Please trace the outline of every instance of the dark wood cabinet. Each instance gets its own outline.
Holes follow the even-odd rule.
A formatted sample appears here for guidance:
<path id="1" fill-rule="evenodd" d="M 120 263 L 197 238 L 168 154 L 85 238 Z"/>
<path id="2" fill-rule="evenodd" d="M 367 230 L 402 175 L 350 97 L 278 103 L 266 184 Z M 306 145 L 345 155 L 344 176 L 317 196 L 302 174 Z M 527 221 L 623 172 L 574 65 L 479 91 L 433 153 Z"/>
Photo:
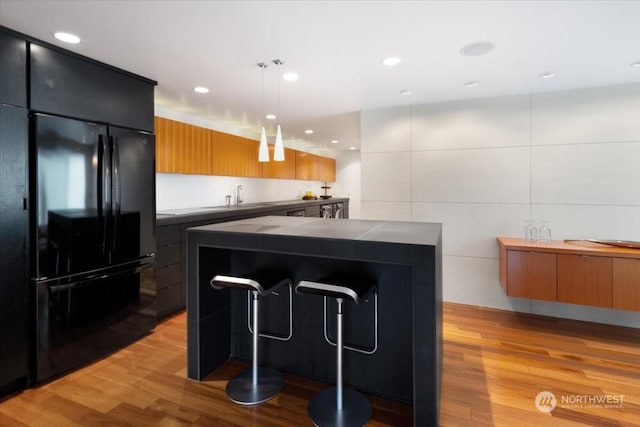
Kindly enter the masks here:
<path id="1" fill-rule="evenodd" d="M 28 230 L 27 191 L 27 153 L 28 149 L 27 112 L 24 108 L 0 105 L 0 232 L 2 236 L 0 242 L 0 301 L 2 305 L 0 312 L 0 395 L 12 389 L 21 388 L 26 385 L 28 366 L 28 336 L 27 332 L 28 320 L 28 282 L 27 237 Z"/>
<path id="2" fill-rule="evenodd" d="M 26 42 L 10 35 L 0 32 L 0 104 L 8 104 L 22 107 L 26 107 L 26 103 L 27 99 L 26 94 Z"/>
<path id="3" fill-rule="evenodd" d="M 154 82 L 96 62 L 32 43 L 30 47 L 30 73 L 31 109 L 39 111 L 68 116 L 91 121 L 98 121 L 129 128 L 154 132 Z"/>

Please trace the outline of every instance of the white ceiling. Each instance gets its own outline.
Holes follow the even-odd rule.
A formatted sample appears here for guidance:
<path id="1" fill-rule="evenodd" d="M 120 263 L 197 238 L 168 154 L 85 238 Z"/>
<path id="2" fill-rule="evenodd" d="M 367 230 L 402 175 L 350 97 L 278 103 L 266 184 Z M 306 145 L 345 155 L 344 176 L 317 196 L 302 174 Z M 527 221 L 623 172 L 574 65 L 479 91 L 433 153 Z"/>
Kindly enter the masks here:
<path id="1" fill-rule="evenodd" d="M 285 62 L 280 71 L 296 71 L 301 78 L 295 83 L 280 81 L 281 102 L 278 122 L 282 125 L 286 146 L 332 155 L 332 149 L 359 145 L 359 110 L 473 98 L 552 91 L 574 88 L 640 82 L 640 67 L 629 66 L 640 57 L 640 1 L 230 1 L 112 1 L 0 0 L 0 24 L 54 44 L 63 45 L 52 37 L 52 32 L 62 30 L 80 35 L 82 43 L 63 47 L 158 81 L 156 105 L 216 123 L 223 128 L 237 128 L 239 133 L 258 139 L 262 116 L 262 74 L 256 63 L 280 59 Z M 266 110 L 277 110 L 277 73 L 274 64 L 265 71 Z M 486 56 L 461 57 L 460 47 L 476 41 L 490 41 L 497 47 Z M 392 68 L 381 65 L 382 57 L 401 56 L 401 64 Z M 209 86 L 211 93 L 202 96 L 192 92 L 196 85 Z M 553 71 L 556 77 L 542 80 L 540 73 Z M 462 83 L 472 80 L 480 82 L 475 88 L 465 87 Z M 400 89 L 411 89 L 411 95 L 399 95 Z M 303 134 L 307 128 L 315 129 L 313 136 Z M 340 139 L 340 144 L 329 144 L 330 139 Z M 268 134 L 276 133 L 270 121 Z"/>

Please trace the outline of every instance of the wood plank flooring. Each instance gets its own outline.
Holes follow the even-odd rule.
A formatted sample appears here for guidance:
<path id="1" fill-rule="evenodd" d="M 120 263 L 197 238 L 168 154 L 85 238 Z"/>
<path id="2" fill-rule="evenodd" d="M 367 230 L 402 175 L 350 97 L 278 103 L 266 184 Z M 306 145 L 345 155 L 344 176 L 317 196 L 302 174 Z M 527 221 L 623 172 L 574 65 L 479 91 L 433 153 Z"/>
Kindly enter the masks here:
<path id="1" fill-rule="evenodd" d="M 441 426 L 640 426 L 640 330 L 535 316 L 455 304 L 446 303 L 444 313 L 444 362 L 441 409 Z M 161 323 L 151 335 L 99 361 L 53 381 L 22 392 L 0 402 L 0 426 L 275 426 L 311 426 L 305 409 L 310 396 L 327 385 L 315 381 L 287 374 L 285 388 L 278 397 L 258 407 L 243 407 L 233 404 L 225 397 L 226 380 L 249 365 L 230 360 L 200 383 L 186 379 L 186 315 L 182 313 Z M 373 407 L 373 418 L 368 426 L 406 426 L 412 423 L 410 406 L 370 396 Z M 558 404 L 550 414 L 536 410 L 535 398 L 543 390 L 553 392 Z M 606 408 L 593 400 L 621 396 L 623 401 Z"/>

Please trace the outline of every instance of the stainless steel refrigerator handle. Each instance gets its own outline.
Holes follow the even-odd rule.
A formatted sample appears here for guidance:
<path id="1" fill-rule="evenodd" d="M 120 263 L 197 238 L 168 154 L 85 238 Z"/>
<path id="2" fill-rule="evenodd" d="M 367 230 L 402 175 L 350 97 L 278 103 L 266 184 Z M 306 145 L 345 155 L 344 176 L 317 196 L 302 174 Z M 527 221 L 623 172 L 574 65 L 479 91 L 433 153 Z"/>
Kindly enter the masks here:
<path id="1" fill-rule="evenodd" d="M 121 188 L 119 168 L 119 144 L 117 136 L 111 136 L 112 155 L 113 189 L 113 198 L 112 205 L 114 212 L 114 217 L 112 235 L 112 252 L 116 252 L 116 247 L 118 224 L 120 218 L 121 208 Z"/>

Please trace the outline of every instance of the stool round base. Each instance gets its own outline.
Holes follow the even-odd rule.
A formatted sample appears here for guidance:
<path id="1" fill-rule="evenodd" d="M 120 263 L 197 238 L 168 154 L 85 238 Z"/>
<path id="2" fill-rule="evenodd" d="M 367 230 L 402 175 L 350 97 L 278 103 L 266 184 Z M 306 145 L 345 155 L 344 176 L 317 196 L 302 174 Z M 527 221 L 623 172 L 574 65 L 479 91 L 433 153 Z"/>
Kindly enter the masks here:
<path id="1" fill-rule="evenodd" d="M 308 407 L 308 413 L 314 425 L 320 427 L 337 426 L 346 427 L 363 426 L 371 419 L 371 405 L 364 395 L 355 390 L 348 388 L 343 388 L 343 409 L 338 412 L 336 401 L 336 388 L 332 387 L 321 391 L 314 395 L 310 401 Z"/>
<path id="2" fill-rule="evenodd" d="M 245 405 L 255 405 L 266 401 L 274 397 L 282 390 L 284 383 L 284 377 L 280 372 L 274 369 L 266 367 L 258 367 L 258 379 L 256 387 L 252 382 L 252 370 L 250 369 L 241 372 L 229 381 L 226 388 L 226 393 L 230 400 L 238 404 Z"/>

